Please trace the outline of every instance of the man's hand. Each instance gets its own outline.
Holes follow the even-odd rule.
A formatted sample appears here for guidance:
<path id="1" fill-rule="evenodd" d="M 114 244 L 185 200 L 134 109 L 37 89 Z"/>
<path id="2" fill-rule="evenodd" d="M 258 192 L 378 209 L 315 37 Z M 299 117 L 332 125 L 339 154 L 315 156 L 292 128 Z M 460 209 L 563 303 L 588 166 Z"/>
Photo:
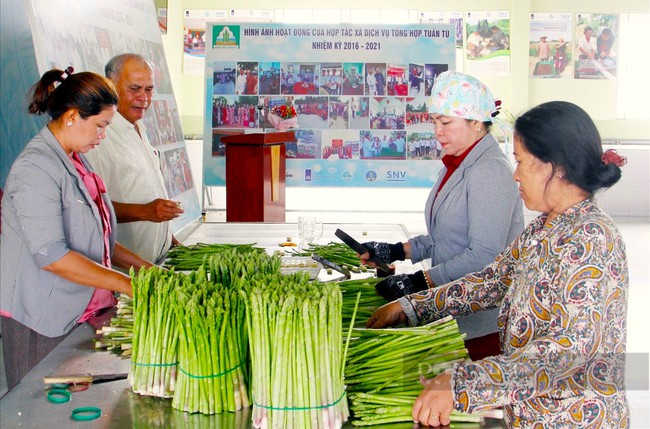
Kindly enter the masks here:
<path id="1" fill-rule="evenodd" d="M 170 200 L 160 199 L 156 199 L 145 205 L 146 209 L 146 220 L 153 222 L 163 222 L 172 220 L 178 217 L 184 212 L 180 207 L 180 203 Z"/>
<path id="2" fill-rule="evenodd" d="M 172 236 L 172 247 L 181 246 L 185 245 L 180 241 L 173 235 Z"/>
<path id="3" fill-rule="evenodd" d="M 122 203 L 113 201 L 118 223 L 122 223 L 138 221 L 163 222 L 172 220 L 180 216 L 184 211 L 180 208 L 180 204 L 172 200 L 162 199 L 159 198 L 145 204 L 138 204 Z"/>

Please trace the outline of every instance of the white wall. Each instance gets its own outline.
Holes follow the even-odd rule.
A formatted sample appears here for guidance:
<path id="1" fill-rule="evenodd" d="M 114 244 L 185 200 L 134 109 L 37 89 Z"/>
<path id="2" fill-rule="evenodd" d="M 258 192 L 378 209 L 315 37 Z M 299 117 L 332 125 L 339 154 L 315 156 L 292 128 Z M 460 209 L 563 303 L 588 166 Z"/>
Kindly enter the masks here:
<path id="1" fill-rule="evenodd" d="M 622 169 L 622 176 L 619 182 L 611 188 L 598 195 L 599 202 L 606 212 L 612 216 L 637 216 L 650 217 L 650 146 L 606 146 L 606 149 L 613 148 L 621 155 L 626 157 L 628 162 Z"/>

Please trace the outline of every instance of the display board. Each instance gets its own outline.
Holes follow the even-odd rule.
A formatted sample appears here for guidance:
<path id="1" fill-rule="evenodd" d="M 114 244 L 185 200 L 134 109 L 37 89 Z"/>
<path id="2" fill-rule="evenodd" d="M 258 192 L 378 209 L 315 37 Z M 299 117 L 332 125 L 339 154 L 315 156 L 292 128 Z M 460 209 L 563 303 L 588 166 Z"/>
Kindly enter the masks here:
<path id="1" fill-rule="evenodd" d="M 28 19 L 28 12 L 27 1 L 1 0 L 0 5 L 0 53 L 0 78 L 1 82 L 0 99 L 0 165 L 1 169 L 0 188 L 4 188 L 6 179 L 13 162 L 26 144 L 46 123 L 45 118 L 28 114 L 27 104 L 27 95 L 31 86 L 37 81 L 39 76 L 36 60 L 33 41 Z"/>
<path id="2" fill-rule="evenodd" d="M 573 43 L 573 28 L 572 13 L 531 13 L 529 45 L 529 77 L 534 78 L 556 78 L 567 79 L 573 77 L 572 49 Z"/>
<path id="3" fill-rule="evenodd" d="M 431 187 L 441 167 L 441 148 L 435 140 L 433 125 L 428 109 L 433 81 L 440 72 L 455 69 L 455 24 L 366 25 L 332 24 L 210 23 L 206 27 L 205 119 L 204 146 L 204 186 L 225 185 L 225 152 L 219 138 L 235 129 L 258 132 L 273 128 L 267 119 L 268 110 L 279 104 L 292 103 L 298 112 L 297 141 L 287 145 L 286 186 Z"/>
<path id="4" fill-rule="evenodd" d="M 46 71 L 54 67 L 63 69 L 71 64 L 76 72 L 91 71 L 102 74 L 105 63 L 115 55 L 128 52 L 138 53 L 151 60 L 154 65 L 156 93 L 145 118 L 147 133 L 152 144 L 158 150 L 165 184 L 171 198 L 182 203 L 185 213 L 172 222 L 172 231 L 177 232 L 201 218 L 201 211 L 193 181 L 187 153 L 161 38 L 156 8 L 153 1 L 145 0 L 116 0 L 109 2 L 89 2 L 82 0 L 34 0 L 14 1 L 2 0 L 3 38 L 2 62 L 3 66 L 3 107 L 6 88 L 8 92 L 18 91 L 22 94 L 13 93 L 12 98 L 22 102 L 11 105 L 12 113 L 5 118 L 5 108 L 3 108 L 3 137 L 13 150 L 6 149 L 3 140 L 3 181 L 6 177 L 5 163 L 11 164 L 22 148 L 44 123 L 44 118 L 23 114 L 26 109 L 27 94 L 30 86 Z M 17 30 L 9 43 L 18 43 L 5 52 L 5 19 L 28 23 L 28 27 L 20 29 L 26 34 L 20 35 Z M 18 86 L 7 78 L 22 72 L 29 83 L 17 78 Z M 15 128 L 19 127 L 30 130 L 29 137 Z M 35 60 L 38 67 L 35 74 L 31 65 Z"/>
<path id="5" fill-rule="evenodd" d="M 619 16 L 615 14 L 595 13 L 577 13 L 576 18 L 576 23 L 574 69 L 574 75 L 576 79 L 608 79 L 613 80 L 617 79 L 618 63 L 618 46 L 617 35 L 619 35 Z"/>
<path id="6" fill-rule="evenodd" d="M 510 26 L 509 11 L 470 11 L 465 14 L 466 38 L 465 37 L 466 54 L 465 72 L 477 76 L 506 76 L 510 74 Z"/>

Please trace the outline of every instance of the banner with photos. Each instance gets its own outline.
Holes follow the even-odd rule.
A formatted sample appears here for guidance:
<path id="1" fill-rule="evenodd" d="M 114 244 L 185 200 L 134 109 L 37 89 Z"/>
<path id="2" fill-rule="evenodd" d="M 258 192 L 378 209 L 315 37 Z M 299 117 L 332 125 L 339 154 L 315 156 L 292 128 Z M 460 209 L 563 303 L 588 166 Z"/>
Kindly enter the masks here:
<path id="1" fill-rule="evenodd" d="M 297 112 L 296 141 L 287 145 L 287 186 L 375 186 L 430 187 L 435 180 L 440 169 L 441 147 L 435 140 L 433 125 L 428 109 L 433 81 L 440 72 L 455 69 L 455 26 L 451 24 L 366 25 L 342 24 L 338 25 L 233 23 L 209 23 L 206 29 L 206 90 L 204 156 L 204 185 L 216 186 L 225 184 L 225 149 L 219 138 L 234 132 L 267 132 L 273 128 L 266 115 L 274 106 L 292 104 Z"/>

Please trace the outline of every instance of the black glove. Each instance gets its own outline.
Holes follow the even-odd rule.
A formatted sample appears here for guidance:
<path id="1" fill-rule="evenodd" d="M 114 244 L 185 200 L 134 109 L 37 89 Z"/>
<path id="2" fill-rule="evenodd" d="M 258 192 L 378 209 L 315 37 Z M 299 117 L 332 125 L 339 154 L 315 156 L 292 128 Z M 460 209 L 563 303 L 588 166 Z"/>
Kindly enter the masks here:
<path id="1" fill-rule="evenodd" d="M 393 244 L 372 241 L 370 242 L 361 243 L 368 249 L 369 254 L 369 258 L 376 258 L 388 263 L 399 260 L 405 260 L 405 253 L 403 243 L 400 242 Z"/>
<path id="2" fill-rule="evenodd" d="M 428 286 L 423 271 L 418 271 L 413 274 L 399 274 L 387 277 L 375 285 L 376 291 L 388 301 L 392 301 L 406 295 L 428 289 Z"/>

